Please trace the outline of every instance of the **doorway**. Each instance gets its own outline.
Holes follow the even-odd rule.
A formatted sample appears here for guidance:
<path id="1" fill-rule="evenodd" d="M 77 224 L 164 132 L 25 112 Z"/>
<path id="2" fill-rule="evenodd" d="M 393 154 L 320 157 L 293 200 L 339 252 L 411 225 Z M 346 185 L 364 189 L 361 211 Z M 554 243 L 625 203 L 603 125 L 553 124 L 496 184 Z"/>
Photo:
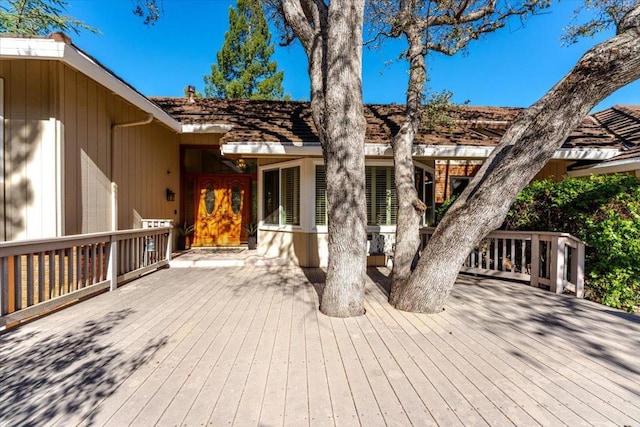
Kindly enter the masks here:
<path id="1" fill-rule="evenodd" d="M 251 176 L 236 174 L 215 174 L 211 175 L 198 175 L 194 200 L 195 204 L 194 209 L 195 217 L 193 246 L 237 246 L 247 239 L 243 226 L 251 221 L 251 202 L 252 198 L 251 191 L 252 187 Z"/>

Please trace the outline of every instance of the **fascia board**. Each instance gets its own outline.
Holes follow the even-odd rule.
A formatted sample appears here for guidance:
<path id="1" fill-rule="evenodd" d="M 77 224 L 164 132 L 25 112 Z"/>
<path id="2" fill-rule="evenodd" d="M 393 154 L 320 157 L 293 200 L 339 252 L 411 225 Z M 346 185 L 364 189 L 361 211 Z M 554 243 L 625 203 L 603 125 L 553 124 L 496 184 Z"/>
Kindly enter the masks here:
<path id="1" fill-rule="evenodd" d="M 70 66 L 83 73 L 142 110 L 152 114 L 158 120 L 176 132 L 181 132 L 181 124 L 166 113 L 166 112 L 124 83 L 119 79 L 72 46 L 65 45 L 64 58 L 64 62 Z"/>
<path id="2" fill-rule="evenodd" d="M 233 142 L 220 145 L 222 154 L 272 156 L 285 155 L 314 156 L 323 155 L 319 142 L 298 143 L 253 142 Z M 421 145 L 415 144 L 412 151 L 413 156 L 421 157 L 446 158 L 486 159 L 496 147 L 451 145 Z M 587 148 L 567 149 L 561 148 L 554 154 L 553 159 L 562 160 L 606 160 L 618 154 L 620 150 L 614 149 L 591 149 Z M 365 147 L 365 156 L 378 157 L 393 156 L 392 147 L 388 144 L 377 144 L 367 143 Z"/>
<path id="3" fill-rule="evenodd" d="M 640 170 L 640 159 L 624 159 L 626 160 L 613 161 L 594 165 L 568 171 L 568 175 L 572 177 L 582 177 L 594 174 L 607 174 L 620 173 Z"/>
<path id="4" fill-rule="evenodd" d="M 206 123 L 202 124 L 181 124 L 181 133 L 188 133 L 205 134 L 209 133 L 220 134 L 224 134 L 230 131 L 233 127 L 233 125 L 227 124 Z"/>
<path id="5" fill-rule="evenodd" d="M 115 94 L 120 96 L 146 113 L 151 113 L 156 119 L 176 132 L 181 132 L 181 125 L 163 110 L 119 79 L 82 52 L 70 45 L 50 39 L 41 39 L 35 38 L 31 39 L 19 38 L 0 38 L 0 59 L 23 59 L 28 58 L 40 60 L 59 60 L 101 84 Z"/>

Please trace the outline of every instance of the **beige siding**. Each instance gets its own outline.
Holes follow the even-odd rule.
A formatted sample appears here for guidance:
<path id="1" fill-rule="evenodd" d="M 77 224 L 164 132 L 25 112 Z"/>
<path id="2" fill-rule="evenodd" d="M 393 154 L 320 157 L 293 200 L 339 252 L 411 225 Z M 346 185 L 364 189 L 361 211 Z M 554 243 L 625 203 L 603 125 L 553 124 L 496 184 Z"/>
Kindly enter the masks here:
<path id="1" fill-rule="evenodd" d="M 139 223 L 136 218 L 164 218 L 178 220 L 178 202 L 166 202 L 165 191 L 167 187 L 177 193 L 175 199 L 179 201 L 179 136 L 156 121 L 145 125 L 116 129 L 113 133 L 113 167 L 111 160 L 111 128 L 113 124 L 144 120 L 147 114 L 123 99 L 113 94 L 92 80 L 70 68 L 59 63 L 61 77 L 60 118 L 64 128 L 65 160 L 65 234 L 99 231 L 109 227 L 108 217 L 104 211 L 108 206 L 109 190 L 108 183 L 113 180 L 118 186 L 118 229 L 130 228 Z"/>
<path id="2" fill-rule="evenodd" d="M 219 145 L 219 141 L 222 135 L 223 134 L 181 134 L 180 137 L 180 143 L 184 145 Z"/>
<path id="3" fill-rule="evenodd" d="M 552 160 L 547 163 L 539 173 L 535 176 L 533 180 L 552 179 L 557 181 L 561 180 L 567 176 L 567 167 L 573 163 L 573 161 L 559 160 Z"/>
<path id="4" fill-rule="evenodd" d="M 52 117 L 53 81 L 54 64 L 46 61 L 5 60 L 0 62 L 0 76 L 4 83 L 4 124 L 3 153 L 5 162 L 4 179 L 4 210 L 0 233 L 0 240 L 12 240 L 56 235 L 56 225 L 58 221 L 56 209 L 56 161 L 55 120 L 49 119 Z"/>
<path id="5" fill-rule="evenodd" d="M 110 228 L 110 181 L 118 183 L 119 205 L 119 229 L 130 228 L 136 217 L 178 219 L 178 202 L 167 202 L 165 196 L 166 187 L 179 194 L 179 136 L 157 122 L 142 126 L 116 130 L 113 169 L 111 158 L 111 126 L 115 123 L 144 119 L 146 114 L 82 74 L 59 62 L 31 60 L 1 60 L 0 75 L 4 84 L 4 135 L 2 149 L 5 160 L 4 189 L 0 194 L 5 210 L 0 227 L 0 240 L 17 240 L 106 230 Z"/>

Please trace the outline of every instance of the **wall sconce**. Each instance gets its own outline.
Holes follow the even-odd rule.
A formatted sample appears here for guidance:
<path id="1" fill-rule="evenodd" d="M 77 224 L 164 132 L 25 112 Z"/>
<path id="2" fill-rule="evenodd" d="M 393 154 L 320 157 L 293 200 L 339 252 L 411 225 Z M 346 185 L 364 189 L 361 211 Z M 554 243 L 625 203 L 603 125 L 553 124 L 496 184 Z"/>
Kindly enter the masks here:
<path id="1" fill-rule="evenodd" d="M 169 188 L 166 188 L 166 200 L 172 202 L 170 201 L 175 201 L 175 195 L 176 193 Z"/>

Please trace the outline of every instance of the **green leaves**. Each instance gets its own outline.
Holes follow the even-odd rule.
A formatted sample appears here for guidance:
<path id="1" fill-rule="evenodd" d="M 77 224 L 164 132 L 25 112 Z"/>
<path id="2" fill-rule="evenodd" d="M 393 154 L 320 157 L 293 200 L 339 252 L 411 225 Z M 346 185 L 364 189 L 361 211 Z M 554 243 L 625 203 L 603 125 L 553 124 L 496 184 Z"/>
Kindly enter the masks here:
<path id="1" fill-rule="evenodd" d="M 549 180 L 533 182 L 521 192 L 509 213 L 504 225 L 505 229 L 561 231 L 572 233 L 587 243 L 586 259 L 587 287 L 591 298 L 607 305 L 633 312 L 640 306 L 640 180 L 631 175 L 610 175 L 606 176 L 592 176 L 584 179 L 568 178 L 558 182 Z"/>
<path id="2" fill-rule="evenodd" d="M 229 30 L 225 35 L 225 40 L 221 49 L 217 54 L 217 62 L 211 66 L 211 75 L 204 76 L 206 97 L 241 99 L 284 99 L 284 93 L 282 85 L 284 73 L 277 70 L 277 63 L 270 60 L 275 50 L 260 1 L 256 0 L 238 0 L 236 8 L 229 8 Z"/>
<path id="3" fill-rule="evenodd" d="M 66 9 L 68 3 L 63 0 L 0 0 L 0 32 L 20 35 L 43 36 L 56 31 L 68 32 L 72 31 L 77 34 L 81 30 L 86 30 L 98 34 L 98 30 L 86 25 L 80 21 L 68 16 L 62 14 Z"/>

